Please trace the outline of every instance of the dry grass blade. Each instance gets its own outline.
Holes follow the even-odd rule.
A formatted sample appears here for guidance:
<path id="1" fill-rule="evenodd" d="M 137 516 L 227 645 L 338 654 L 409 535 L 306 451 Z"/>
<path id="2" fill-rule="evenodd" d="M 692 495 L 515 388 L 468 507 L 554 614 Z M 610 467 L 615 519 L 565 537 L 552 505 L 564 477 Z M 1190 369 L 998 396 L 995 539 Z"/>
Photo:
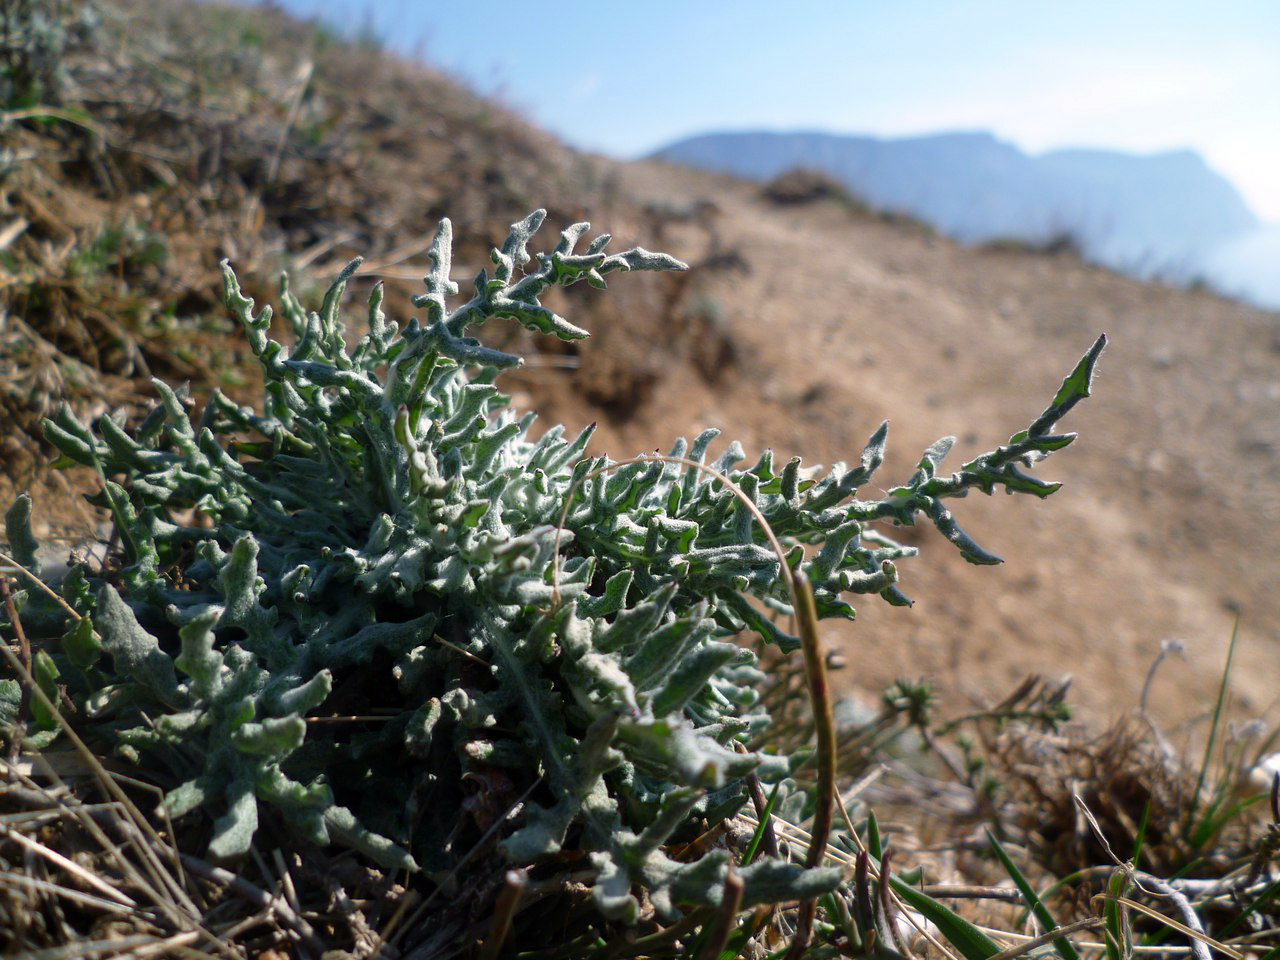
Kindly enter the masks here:
<path id="1" fill-rule="evenodd" d="M 421 235 L 398 247 L 377 259 L 364 262 L 356 272 L 358 276 L 376 275 L 401 265 L 407 260 L 427 250 L 434 240 L 434 231 Z M 429 271 L 429 267 L 412 271 L 412 275 L 415 279 Z"/>
<path id="2" fill-rule="evenodd" d="M 281 888 L 287 902 L 294 912 L 300 914 L 303 909 L 299 901 L 292 875 L 284 859 L 282 852 L 277 848 L 272 851 L 272 858 L 281 880 Z"/>
<path id="3" fill-rule="evenodd" d="M 794 571 L 790 577 L 803 650 L 811 704 L 817 731 L 818 782 L 816 788 L 814 824 L 805 864 L 811 868 L 822 865 L 834 820 L 836 765 L 836 739 L 833 710 L 825 660 L 818 632 L 818 618 L 811 585 L 802 572 Z M 807 947 L 811 935 L 817 907 L 817 900 L 808 900 L 801 905 L 794 939 L 787 955 L 788 960 L 797 960 Z"/>
<path id="4" fill-rule="evenodd" d="M 1127 897 L 1102 895 L 1105 899 L 1113 900 L 1189 937 L 1192 941 L 1192 952 L 1202 960 L 1210 960 L 1207 951 L 1203 951 L 1204 946 L 1212 947 L 1234 960 L 1244 960 L 1244 955 L 1233 948 L 1207 935 L 1204 931 L 1170 918 L 1146 905 Z M 1194 918 L 1194 912 L 1186 902 L 1185 898 L 1181 898 L 1186 908 L 1184 915 Z M 1146 881 L 1149 885 L 1152 878 L 1147 877 Z"/>
<path id="5" fill-rule="evenodd" d="M 1022 904 L 1024 899 L 1017 889 L 1006 887 L 969 885 L 965 884 L 934 884 L 921 887 L 922 892 L 934 898 L 955 899 L 994 900 Z"/>
<path id="6" fill-rule="evenodd" d="M 55 895 L 104 912 L 120 915 L 130 915 L 134 909 L 117 901 L 88 894 L 47 881 L 10 871 L 5 871 L 0 874 L 0 879 L 3 883 L 26 887 Z"/>
<path id="7" fill-rule="evenodd" d="M 202 927 L 199 909 L 155 855 L 152 845 L 164 850 L 174 863 L 178 863 L 178 853 L 164 841 L 92 751 L 87 746 L 36 682 L 30 672 L 6 643 L 0 643 L 0 651 L 31 696 L 38 700 L 89 767 L 107 794 L 118 802 L 128 817 L 120 822 L 133 830 L 143 842 L 136 844 L 144 865 L 158 883 L 154 886 L 141 878 L 126 857 L 119 856 L 117 861 L 131 878 L 179 930 L 200 930 L 220 952 L 228 956 L 239 956 L 238 952 L 216 935 Z M 118 850 L 90 817 L 81 820 L 103 847 L 118 854 Z M 52 767 L 45 763 L 42 769 L 65 791 L 65 785 Z"/>
<path id="8" fill-rule="evenodd" d="M 4 564 L 4 567 L 0 567 L 0 574 L 15 572 L 22 574 L 34 585 L 63 608 L 65 612 L 77 622 L 82 619 L 81 615 L 76 611 L 58 594 L 38 577 L 7 554 L 0 552 L 0 564 Z"/>
<path id="9" fill-rule="evenodd" d="M 166 951 L 174 938 L 167 940 L 160 940 L 151 936 L 144 935 L 119 938 L 112 938 L 90 941 L 83 941 L 63 947 L 31 951 L 22 955 L 23 960 L 87 960 L 98 957 L 108 957 L 114 960 L 131 956 L 155 956 L 155 953 L 140 954 L 131 952 L 160 946 Z M 185 938 L 191 934 L 178 935 Z M 185 940 L 175 945 L 182 946 Z"/>
<path id="10" fill-rule="evenodd" d="M 23 218 L 17 218 L 0 230 L 0 251 L 7 249 L 13 242 L 13 241 L 25 231 L 30 224 L 29 221 Z"/>
<path id="11" fill-rule="evenodd" d="M 191 947 L 202 935 L 196 931 L 188 931 L 160 940 L 155 940 L 151 943 L 137 947 L 119 956 L 119 960 L 150 960 L 150 958 L 172 956 L 176 954 L 192 960 L 211 957 L 212 955 Z"/>
<path id="12" fill-rule="evenodd" d="M 878 764 L 857 780 L 848 790 L 836 795 L 838 805 L 841 809 L 842 818 L 848 827 L 851 835 L 856 837 L 856 833 L 849 818 L 847 811 L 847 805 L 853 802 L 858 796 L 875 783 L 887 772 L 888 767 L 883 764 Z"/>
<path id="13" fill-rule="evenodd" d="M 1073 797 L 1075 804 L 1086 821 L 1095 837 L 1102 846 L 1108 856 L 1116 866 L 1123 866 L 1123 862 L 1114 852 L 1105 833 L 1102 829 L 1097 819 L 1081 796 L 1077 793 Z"/>
<path id="14" fill-rule="evenodd" d="M 12 597 L 9 580 L 6 576 L 0 575 L 0 594 L 6 614 L 18 639 L 22 666 L 27 676 L 31 676 L 32 652 Z M 9 763 L 15 763 L 21 751 L 22 742 L 26 732 L 26 721 L 30 711 L 31 690 L 35 683 L 23 685 L 20 701 L 9 744 Z"/>
<path id="15" fill-rule="evenodd" d="M 423 897 L 411 888 L 404 893 L 392 915 L 383 928 L 377 932 L 377 940 L 371 945 L 372 956 L 378 956 L 382 946 L 392 938 L 410 911 L 420 903 Z"/>
<path id="16" fill-rule="evenodd" d="M 294 90 L 290 97 L 290 104 L 285 122 L 280 132 L 279 138 L 268 163 L 266 176 L 267 184 L 273 184 L 277 177 L 283 155 L 293 129 L 297 122 L 307 88 L 310 84 L 315 67 L 314 61 L 307 59 L 299 67 L 295 77 Z"/>
<path id="17" fill-rule="evenodd" d="M 270 894 L 229 870 L 209 864 L 198 858 L 185 854 L 181 854 L 182 861 L 190 871 L 214 883 L 225 886 L 242 898 L 263 910 L 269 910 L 297 932 L 305 944 L 318 951 L 323 951 L 324 946 L 309 922 L 305 919 L 289 904 Z"/>
<path id="18" fill-rule="evenodd" d="M 44 858 L 100 892 L 109 899 L 114 900 L 126 908 L 136 908 L 136 903 L 132 898 L 105 882 L 95 875 L 61 854 L 9 827 L 0 824 L 0 835 L 16 842 L 25 848 Z"/>
<path id="19" fill-rule="evenodd" d="M 416 907 L 399 929 L 386 943 L 386 947 L 394 947 L 414 926 L 434 900 L 452 881 L 459 872 L 492 838 L 514 813 L 522 807 L 542 781 L 541 776 L 533 781 L 525 791 L 507 810 L 502 816 L 497 817 L 485 832 L 452 869 L 435 887 L 434 891 Z M 382 956 L 381 949 L 375 956 Z"/>
<path id="20" fill-rule="evenodd" d="M 505 875 L 503 888 L 494 907 L 489 933 L 479 951 L 479 960 L 497 960 L 510 931 L 513 920 L 528 882 L 527 874 L 522 870 L 511 870 Z"/>
<path id="21" fill-rule="evenodd" d="M 745 885 L 741 878 L 731 869 L 725 879 L 721 903 L 696 960 L 717 960 L 724 952 L 729 939 L 735 928 L 736 919 L 741 906 Z"/>
<path id="22" fill-rule="evenodd" d="M 1089 929 L 1095 929 L 1102 925 L 1103 921 L 1097 917 L 1087 917 L 1073 923 L 1058 927 L 1034 938 L 1029 939 L 994 956 L 989 960 L 1014 960 L 1038 948 L 1051 943 L 1069 934 Z"/>

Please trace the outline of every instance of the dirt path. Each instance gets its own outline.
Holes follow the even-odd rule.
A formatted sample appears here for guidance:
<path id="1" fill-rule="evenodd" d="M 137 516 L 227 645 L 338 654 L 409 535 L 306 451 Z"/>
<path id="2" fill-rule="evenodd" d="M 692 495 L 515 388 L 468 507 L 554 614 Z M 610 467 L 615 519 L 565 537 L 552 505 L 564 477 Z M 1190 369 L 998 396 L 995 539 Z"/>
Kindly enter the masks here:
<path id="1" fill-rule="evenodd" d="M 901 565 L 904 589 L 919 602 L 910 612 L 863 601 L 859 623 L 833 629 L 831 638 L 851 655 L 844 682 L 875 690 L 898 675 L 928 675 L 958 693 L 999 693 L 1030 671 L 1076 677 L 1075 702 L 1108 715 L 1132 707 L 1163 641 L 1184 644 L 1187 656 L 1166 663 L 1151 689 L 1150 704 L 1168 719 L 1192 719 L 1210 709 L 1236 614 L 1242 615 L 1234 688 L 1240 714 L 1280 718 L 1280 594 L 1275 559 L 1280 548 L 1280 318 L 1204 294 L 1131 281 L 1064 257 L 961 249 L 918 228 L 854 215 L 833 202 L 787 209 L 763 203 L 750 186 L 701 174 L 642 165 L 619 170 L 628 191 L 678 205 L 710 196 L 720 208 L 719 233 L 750 267 L 696 278 L 696 294 L 717 304 L 743 346 L 741 362 L 713 388 L 685 369 L 667 376 L 635 420 L 605 429 L 602 442 L 615 457 L 667 444 L 676 433 L 717 425 L 754 451 L 766 445 L 815 463 L 854 459 L 881 418 L 892 417 L 889 458 L 879 480 L 887 487 L 908 475 L 924 445 L 947 433 L 960 439 L 949 466 L 1004 440 L 1040 412 L 1067 371 L 1101 331 L 1112 337 L 1093 396 L 1063 425 L 1082 434 L 1077 444 L 1037 469 L 1067 486 L 1050 500 L 974 496 L 953 506 L 962 526 L 1008 562 L 998 569 L 967 566 L 931 529 L 908 533 L 924 555 Z M 704 253 L 705 234 L 676 228 L 664 248 L 695 261 Z M 552 415 L 572 421 L 582 416 L 563 408 Z"/>

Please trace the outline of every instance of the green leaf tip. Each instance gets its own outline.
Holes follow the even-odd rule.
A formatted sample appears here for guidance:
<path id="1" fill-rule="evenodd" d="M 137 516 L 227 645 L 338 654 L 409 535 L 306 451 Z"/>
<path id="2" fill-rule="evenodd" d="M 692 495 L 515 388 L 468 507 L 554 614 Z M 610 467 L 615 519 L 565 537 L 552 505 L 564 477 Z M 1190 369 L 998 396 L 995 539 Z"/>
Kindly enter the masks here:
<path id="1" fill-rule="evenodd" d="M 1098 361 L 1108 342 L 1106 333 L 1100 335 L 1091 347 L 1064 380 L 1050 405 L 1028 430 L 1029 434 L 1034 437 L 1045 434 L 1082 399 L 1091 395 L 1091 388 Z"/>
<path id="2" fill-rule="evenodd" d="M 39 548 L 38 543 L 31 529 L 31 521 L 33 501 L 30 495 L 24 493 L 18 496 L 5 514 L 4 520 L 6 541 L 12 558 L 32 574 L 39 576 L 42 568 L 38 553 Z"/>

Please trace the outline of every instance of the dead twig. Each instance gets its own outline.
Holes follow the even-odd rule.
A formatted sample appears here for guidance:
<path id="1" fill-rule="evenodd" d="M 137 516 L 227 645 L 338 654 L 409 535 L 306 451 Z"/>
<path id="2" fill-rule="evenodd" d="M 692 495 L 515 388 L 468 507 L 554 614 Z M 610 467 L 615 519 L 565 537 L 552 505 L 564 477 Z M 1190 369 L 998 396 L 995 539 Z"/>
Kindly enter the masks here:
<path id="1" fill-rule="evenodd" d="M 716 913 L 715 920 L 699 953 L 697 960 L 717 960 L 724 952 L 729 939 L 735 929 L 736 919 L 741 906 L 745 885 L 741 878 L 731 868 L 726 876 L 720 905 Z"/>
<path id="2" fill-rule="evenodd" d="M 934 898 L 988 900 L 994 900 L 1015 903 L 1023 903 L 1023 897 L 1016 888 L 988 886 L 979 886 L 959 884 L 936 884 L 921 887 L 922 892 Z"/>
<path id="3" fill-rule="evenodd" d="M 234 873 L 183 852 L 179 855 L 184 866 L 193 873 L 215 883 L 225 886 L 245 900 L 263 910 L 269 910 L 295 931 L 307 945 L 318 953 L 323 953 L 325 946 L 310 923 L 298 914 L 284 899 L 272 895 Z"/>
<path id="4" fill-rule="evenodd" d="M 282 128 L 276 145 L 268 164 L 266 180 L 268 185 L 273 184 L 276 179 L 285 148 L 298 118 L 306 91 L 313 75 L 315 66 L 314 61 L 308 59 L 301 64 L 295 77 L 295 88 L 290 100 L 290 105 L 285 123 Z"/>
<path id="5" fill-rule="evenodd" d="M 1098 917 L 1088 917 L 1064 926 L 1060 926 L 1039 936 L 1025 941 L 991 957 L 990 960 L 1014 960 L 1042 946 L 1063 938 L 1069 934 L 1088 929 L 1095 929 L 1103 925 L 1103 920 Z"/>
<path id="6" fill-rule="evenodd" d="M 815 798 L 815 810 L 806 862 L 807 867 L 814 868 L 822 865 L 834 820 L 837 747 L 833 710 L 825 660 L 818 632 L 818 619 L 812 588 L 806 576 L 798 570 L 791 572 L 792 593 L 798 600 L 795 608 L 803 649 L 810 698 L 817 734 L 818 779 Z M 800 907 L 795 935 L 787 954 L 787 960 L 798 960 L 807 947 L 816 915 L 817 900 L 806 900 Z"/>
<path id="7" fill-rule="evenodd" d="M 25 848 L 47 860 L 101 893 L 106 897 L 127 908 L 136 908 L 136 901 L 63 855 L 11 828 L 0 823 L 0 835 L 12 840 Z"/>
<path id="8" fill-rule="evenodd" d="M 19 644 L 22 668 L 26 676 L 31 677 L 32 657 L 30 645 L 22 626 L 12 595 L 8 577 L 0 574 L 0 596 L 3 600 L 5 611 Z M 26 719 L 30 714 L 30 706 L 32 683 L 22 685 L 18 712 L 11 729 L 9 748 L 9 763 L 11 767 L 17 762 L 26 730 Z"/>
<path id="9" fill-rule="evenodd" d="M 507 938 L 515 915 L 518 911 L 521 899 L 528 882 L 527 874 L 521 869 L 507 871 L 504 880 L 504 884 L 493 910 L 490 930 L 479 951 L 479 960 L 497 960 L 503 945 Z"/>

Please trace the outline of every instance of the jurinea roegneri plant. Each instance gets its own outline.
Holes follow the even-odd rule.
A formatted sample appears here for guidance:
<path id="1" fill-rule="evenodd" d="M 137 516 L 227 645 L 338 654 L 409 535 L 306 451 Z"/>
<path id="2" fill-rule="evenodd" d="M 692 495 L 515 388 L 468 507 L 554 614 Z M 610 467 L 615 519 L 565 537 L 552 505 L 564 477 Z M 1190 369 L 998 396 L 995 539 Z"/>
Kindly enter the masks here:
<path id="1" fill-rule="evenodd" d="M 608 255 L 606 235 L 575 252 L 589 225 L 569 226 L 552 252 L 531 259 L 527 245 L 545 216 L 540 210 L 517 224 L 461 304 L 451 274 L 451 225 L 440 224 L 418 318 L 401 327 L 384 317 L 380 284 L 369 297 L 367 332 L 349 349 L 338 307 L 359 260 L 344 269 L 316 312 L 307 312 L 283 282 L 279 300 L 294 345 L 270 339 L 271 308 L 256 311 L 224 264 L 226 301 L 261 363 L 266 387 L 261 411 L 238 406 L 215 391 L 196 420 L 186 393 L 156 381 L 159 405 L 132 431 L 118 414 L 84 426 L 65 408 L 46 429 L 64 464 L 97 470 L 124 557 L 105 572 L 75 567 L 52 585 L 86 617 L 77 624 L 35 590 L 25 596 L 24 621 L 62 639 L 37 655 L 38 682 L 64 685 L 88 734 L 138 765 L 166 790 L 163 808 L 172 819 L 201 814 L 213 819 L 209 855 L 223 860 L 247 853 L 266 808 L 314 843 L 348 845 L 382 864 L 444 876 L 479 842 L 492 843 L 514 865 L 573 853 L 592 870 L 595 902 L 608 918 L 634 918 L 639 894 L 667 917 L 681 904 L 717 904 L 731 856 L 721 848 L 678 861 L 667 854 L 697 819 L 723 817 L 746 802 L 744 779 L 753 770 L 767 783 L 788 776 L 788 759 L 743 750 L 770 720 L 756 693 L 761 676 L 744 635 L 792 651 L 799 643 L 784 627 L 791 607 L 777 556 L 734 492 L 697 471 L 657 460 L 616 467 L 585 453 L 592 430 L 568 439 L 558 425 L 536 436 L 533 415 L 513 411 L 493 380 L 520 358 L 485 347 L 467 331 L 497 317 L 570 341 L 588 334 L 539 303 L 546 289 L 632 270 L 684 270 L 678 260 L 638 248 Z M 1089 390 L 1101 338 L 1029 428 L 949 474 L 940 471 L 953 439 L 935 442 L 906 482 L 871 500 L 857 497 L 881 463 L 887 427 L 876 430 L 856 464 L 818 472 L 765 454 L 744 470 L 742 446 L 730 443 L 713 462 L 753 501 L 812 585 L 819 617 L 853 617 L 849 594 L 873 594 L 904 605 L 896 562 L 914 554 L 880 529 L 927 518 L 974 564 L 1000 562 L 960 529 L 945 504 L 974 488 L 1047 495 L 1058 489 L 1025 469 L 1073 440 L 1054 426 Z M 746 887 L 742 905 L 808 899 L 836 886 L 841 874 L 763 858 L 737 870 Z M 37 567 L 26 498 L 6 515 L 8 546 L 22 564 Z M 717 434 L 709 430 L 671 453 L 703 463 Z M 13 719 L 18 689 L 0 681 L 0 720 Z M 553 593 L 555 531 L 570 491 Z M 30 734 L 36 747 L 55 736 L 52 728 Z"/>

